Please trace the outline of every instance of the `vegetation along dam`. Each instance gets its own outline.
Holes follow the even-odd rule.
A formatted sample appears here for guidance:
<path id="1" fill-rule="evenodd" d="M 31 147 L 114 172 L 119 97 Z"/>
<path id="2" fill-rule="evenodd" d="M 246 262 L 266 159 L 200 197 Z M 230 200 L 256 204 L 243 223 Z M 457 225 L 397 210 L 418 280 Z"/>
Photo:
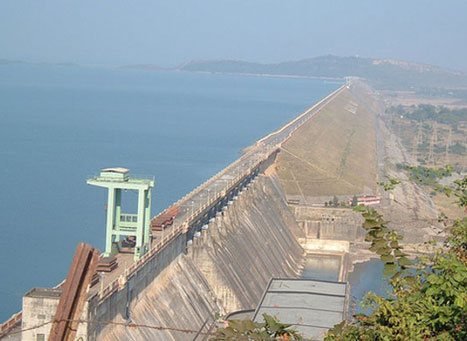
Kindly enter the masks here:
<path id="1" fill-rule="evenodd" d="M 182 340 L 205 339 L 214 328 L 219 317 L 238 311 L 256 309 L 271 278 L 302 278 L 323 260 L 332 259 L 336 281 L 346 281 L 351 262 L 351 245 L 363 241 L 359 217 L 349 210 L 327 208 L 329 200 L 343 200 L 350 195 L 376 195 L 377 166 L 377 140 L 374 127 L 374 116 L 378 107 L 368 88 L 358 81 L 351 81 L 316 104 L 279 130 L 268 135 L 245 150 L 240 158 L 153 218 L 146 216 L 144 209 L 150 201 L 151 179 L 134 179 L 129 171 L 122 168 L 110 168 L 89 179 L 88 184 L 109 188 L 109 207 L 114 206 L 117 211 L 108 215 L 107 219 L 117 219 L 108 229 L 108 244 L 97 265 L 100 275 L 92 276 L 90 288 L 86 293 L 79 322 L 70 328 L 76 328 L 76 337 L 85 340 Z M 34 288 L 23 297 L 23 310 L 1 325 L 5 339 L 32 340 L 48 338 L 57 309 L 66 309 L 59 303 L 66 284 L 52 288 Z M 121 183 L 138 192 L 138 215 L 125 214 L 119 211 L 119 187 L 114 183 Z M 114 226 L 119 226 L 118 236 Z"/>

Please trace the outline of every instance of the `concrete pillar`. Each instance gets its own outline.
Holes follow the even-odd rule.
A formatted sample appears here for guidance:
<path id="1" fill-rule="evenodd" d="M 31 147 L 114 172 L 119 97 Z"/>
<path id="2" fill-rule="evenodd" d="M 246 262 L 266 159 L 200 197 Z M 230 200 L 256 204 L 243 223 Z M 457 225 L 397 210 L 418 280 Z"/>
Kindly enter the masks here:
<path id="1" fill-rule="evenodd" d="M 112 252 L 113 235 L 113 231 L 115 224 L 115 188 L 109 186 L 108 193 L 107 211 L 106 232 L 106 243 L 104 256 L 110 256 Z"/>
<path id="2" fill-rule="evenodd" d="M 115 217 L 116 221 L 120 221 L 120 217 L 122 212 L 121 202 L 122 198 L 122 190 L 118 188 L 116 188 L 115 191 Z"/>
<path id="3" fill-rule="evenodd" d="M 138 212 L 137 231 L 137 235 L 135 255 L 135 260 L 138 260 L 141 255 L 145 253 L 144 247 L 145 243 L 143 233 L 145 226 L 144 227 L 145 208 L 146 204 L 145 191 L 142 189 L 138 189 Z"/>
<path id="4" fill-rule="evenodd" d="M 147 244 L 149 248 L 150 238 L 150 223 L 151 215 L 150 217 L 151 207 L 151 192 L 152 191 L 149 190 L 145 191 L 145 206 L 144 227 L 145 231 L 144 235 L 145 241 L 144 239 L 144 244 Z"/>

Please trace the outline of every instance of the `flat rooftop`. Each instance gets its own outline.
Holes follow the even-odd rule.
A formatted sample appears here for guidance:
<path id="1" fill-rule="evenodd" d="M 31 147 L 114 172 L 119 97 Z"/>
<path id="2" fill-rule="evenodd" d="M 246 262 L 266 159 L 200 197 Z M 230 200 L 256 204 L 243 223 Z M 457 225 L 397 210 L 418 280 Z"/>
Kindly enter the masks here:
<path id="1" fill-rule="evenodd" d="M 263 314 L 267 314 L 275 317 L 282 323 L 291 324 L 304 338 L 322 339 L 326 331 L 346 318 L 347 301 L 346 292 L 348 283 L 316 280 L 298 279 L 272 279 L 269 284 L 255 312 L 253 319 L 256 322 L 263 322 Z"/>
<path id="2" fill-rule="evenodd" d="M 61 295 L 62 291 L 62 289 L 46 288 L 33 288 L 24 295 L 25 297 L 38 298 L 54 298 L 59 299 Z"/>
<path id="3" fill-rule="evenodd" d="M 103 172 L 107 172 L 116 173 L 125 174 L 129 172 L 129 169 L 121 167 L 112 167 L 108 168 L 105 168 L 100 171 Z"/>

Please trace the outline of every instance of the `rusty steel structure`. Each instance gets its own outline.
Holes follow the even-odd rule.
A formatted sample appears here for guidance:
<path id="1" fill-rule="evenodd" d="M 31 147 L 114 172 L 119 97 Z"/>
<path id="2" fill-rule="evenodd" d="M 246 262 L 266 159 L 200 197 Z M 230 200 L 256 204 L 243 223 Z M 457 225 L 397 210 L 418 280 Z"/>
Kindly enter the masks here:
<path id="1" fill-rule="evenodd" d="M 70 267 L 68 275 L 63 285 L 63 289 L 53 322 L 48 341 L 74 340 L 84 304 L 86 300 L 86 296 L 89 285 L 97 267 L 99 256 L 98 250 L 85 243 L 80 243 L 77 247 L 73 260 Z"/>
<path id="2" fill-rule="evenodd" d="M 21 311 L 15 314 L 6 321 L 4 323 L 0 324 L 0 339 L 7 334 L 16 327 L 21 326 L 22 317 L 22 313 Z"/>

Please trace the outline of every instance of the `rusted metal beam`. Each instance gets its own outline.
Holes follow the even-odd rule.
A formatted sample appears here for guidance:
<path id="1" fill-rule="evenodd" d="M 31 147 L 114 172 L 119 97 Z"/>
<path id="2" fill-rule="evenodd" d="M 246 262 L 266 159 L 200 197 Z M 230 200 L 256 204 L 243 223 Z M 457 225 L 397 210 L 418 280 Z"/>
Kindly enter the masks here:
<path id="1" fill-rule="evenodd" d="M 68 275 L 62 288 L 63 289 L 49 336 L 49 341 L 74 340 L 83 308 L 86 298 L 87 291 L 93 275 L 96 270 L 99 255 L 98 251 L 89 245 L 81 242 L 77 247 L 73 260 L 70 267 Z"/>
<path id="2" fill-rule="evenodd" d="M 14 328 L 21 325 L 22 317 L 22 313 L 21 311 L 13 315 L 6 321 L 4 323 L 0 324 L 0 339 L 5 335 L 6 335 Z"/>

